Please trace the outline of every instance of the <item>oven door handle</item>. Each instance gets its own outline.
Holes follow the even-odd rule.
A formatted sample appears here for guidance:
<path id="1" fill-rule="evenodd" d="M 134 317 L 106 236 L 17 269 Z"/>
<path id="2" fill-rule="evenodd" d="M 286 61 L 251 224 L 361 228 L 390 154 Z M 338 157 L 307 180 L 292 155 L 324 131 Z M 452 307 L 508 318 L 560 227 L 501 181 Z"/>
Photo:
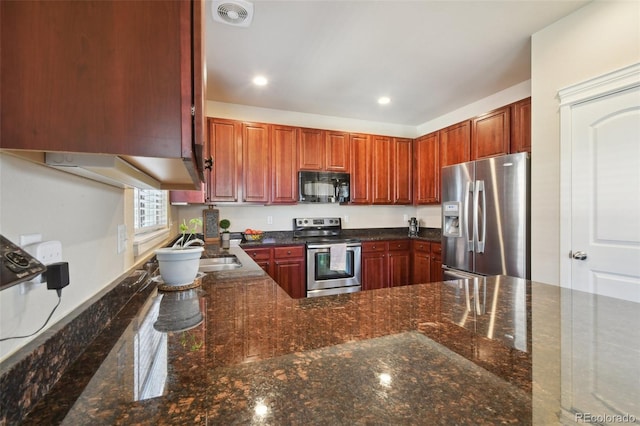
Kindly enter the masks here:
<path id="1" fill-rule="evenodd" d="M 320 245 L 313 245 L 307 246 L 307 249 L 311 250 L 322 249 L 328 249 L 337 244 L 324 244 Z M 347 244 L 347 249 L 361 247 L 361 243 L 356 243 L 354 244 Z"/>

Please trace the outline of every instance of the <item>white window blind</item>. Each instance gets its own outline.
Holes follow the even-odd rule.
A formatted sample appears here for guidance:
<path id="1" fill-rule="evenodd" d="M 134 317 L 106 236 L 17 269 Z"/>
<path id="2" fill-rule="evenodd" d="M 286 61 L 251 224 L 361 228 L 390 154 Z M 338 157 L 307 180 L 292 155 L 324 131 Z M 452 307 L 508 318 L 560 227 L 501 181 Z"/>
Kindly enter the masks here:
<path id="1" fill-rule="evenodd" d="M 159 190 L 143 190 L 135 188 L 134 191 L 134 203 L 135 213 L 134 224 L 136 233 L 147 232 L 163 228 L 167 226 L 168 192 Z"/>

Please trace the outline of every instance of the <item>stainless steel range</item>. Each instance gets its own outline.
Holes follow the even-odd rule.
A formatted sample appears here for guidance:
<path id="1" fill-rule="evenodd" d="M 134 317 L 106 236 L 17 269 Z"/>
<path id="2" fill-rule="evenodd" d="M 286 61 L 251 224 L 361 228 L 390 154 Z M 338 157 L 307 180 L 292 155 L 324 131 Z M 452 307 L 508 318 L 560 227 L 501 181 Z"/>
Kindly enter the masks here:
<path id="1" fill-rule="evenodd" d="M 307 297 L 312 297 L 357 292 L 361 290 L 361 240 L 343 237 L 342 233 L 341 218 L 297 218 L 293 219 L 294 237 L 306 240 L 307 269 L 306 278 Z"/>

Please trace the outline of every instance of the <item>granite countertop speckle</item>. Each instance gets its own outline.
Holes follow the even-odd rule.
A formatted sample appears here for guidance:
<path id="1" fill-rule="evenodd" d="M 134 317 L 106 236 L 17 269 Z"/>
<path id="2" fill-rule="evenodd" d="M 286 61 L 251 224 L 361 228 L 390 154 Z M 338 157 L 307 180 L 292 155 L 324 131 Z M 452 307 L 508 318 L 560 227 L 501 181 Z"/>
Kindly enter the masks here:
<path id="1" fill-rule="evenodd" d="M 571 416 L 571 407 L 563 406 L 562 392 L 573 405 L 607 415 L 612 409 L 597 404 L 578 373 L 567 388 L 559 368 L 580 372 L 593 361 L 584 352 L 599 350 L 592 343 L 585 349 L 585 335 L 616 348 L 615 353 L 597 352 L 598 369 L 590 373 L 607 396 L 609 405 L 617 396 L 620 410 L 637 416 L 637 365 L 638 341 L 635 330 L 616 326 L 637 318 L 639 304 L 580 293 L 525 280 L 499 276 L 482 280 L 430 283 L 308 299 L 291 299 L 269 276 L 221 277 L 210 274 L 204 278 L 201 287 L 177 297 L 153 290 L 148 297 L 122 311 L 130 326 L 113 334 L 109 326 L 86 352 L 93 358 L 104 358 L 98 367 L 88 367 L 80 358 L 24 420 L 24 424 L 355 424 L 561 424 Z M 565 305 L 572 316 L 572 347 L 562 340 L 561 316 Z M 170 331 L 171 317 L 163 317 L 163 332 L 156 329 L 161 314 L 174 311 L 176 331 Z M 185 317 L 202 314 L 202 319 L 186 330 Z M 593 329 L 595 325 L 609 326 L 606 336 Z M 598 321 L 588 320 L 597 311 Z"/>
<path id="2" fill-rule="evenodd" d="M 408 228 L 405 227 L 401 228 L 381 228 L 359 229 L 343 229 L 342 233 L 344 237 L 359 239 L 363 241 L 389 240 L 398 239 L 414 239 L 432 242 L 441 242 L 441 230 L 438 228 L 421 228 L 419 234 L 415 237 L 408 237 Z M 241 247 L 254 247 L 274 245 L 304 245 L 307 239 L 294 237 L 293 231 L 266 231 L 262 241 L 253 242 L 251 241 L 242 241 Z"/>

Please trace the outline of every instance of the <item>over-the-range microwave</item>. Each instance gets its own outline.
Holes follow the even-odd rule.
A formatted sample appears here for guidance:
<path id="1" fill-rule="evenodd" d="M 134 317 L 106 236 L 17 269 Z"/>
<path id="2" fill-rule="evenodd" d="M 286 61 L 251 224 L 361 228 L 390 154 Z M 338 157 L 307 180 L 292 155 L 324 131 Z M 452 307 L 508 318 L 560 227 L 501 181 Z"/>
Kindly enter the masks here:
<path id="1" fill-rule="evenodd" d="M 308 203 L 347 203 L 350 199 L 350 177 L 349 173 L 327 172 L 299 171 L 298 180 L 299 196 L 298 201 Z"/>

